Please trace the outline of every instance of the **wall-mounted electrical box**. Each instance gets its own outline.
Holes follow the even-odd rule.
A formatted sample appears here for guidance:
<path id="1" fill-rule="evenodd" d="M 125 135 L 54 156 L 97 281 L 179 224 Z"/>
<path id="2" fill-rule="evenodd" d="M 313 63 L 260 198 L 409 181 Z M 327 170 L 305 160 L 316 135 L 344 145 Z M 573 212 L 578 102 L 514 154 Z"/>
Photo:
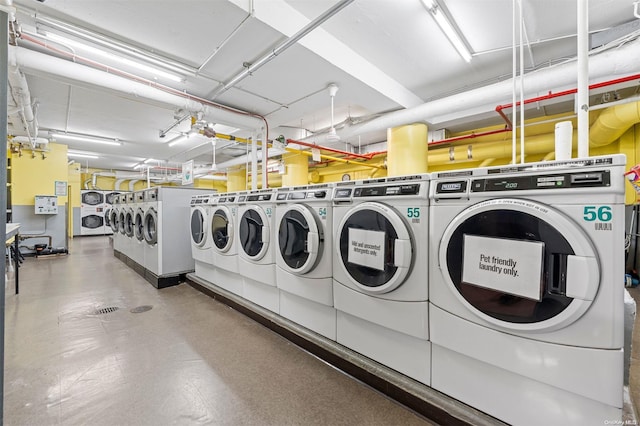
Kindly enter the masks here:
<path id="1" fill-rule="evenodd" d="M 57 196 L 37 195 L 35 197 L 35 214 L 58 214 L 58 207 Z"/>

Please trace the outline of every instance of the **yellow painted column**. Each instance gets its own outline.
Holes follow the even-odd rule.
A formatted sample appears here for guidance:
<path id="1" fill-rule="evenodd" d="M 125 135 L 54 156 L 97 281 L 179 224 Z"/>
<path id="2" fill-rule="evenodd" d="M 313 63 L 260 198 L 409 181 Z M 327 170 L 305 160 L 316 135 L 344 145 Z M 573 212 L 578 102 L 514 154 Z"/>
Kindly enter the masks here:
<path id="1" fill-rule="evenodd" d="M 246 176 L 246 172 L 244 168 L 240 168 L 235 170 L 229 170 L 227 174 L 227 191 L 230 192 L 246 190 L 247 188 Z"/>
<path id="2" fill-rule="evenodd" d="M 428 149 L 427 126 L 422 123 L 416 123 L 414 124 L 388 129 L 387 134 L 387 143 L 388 147 L 387 158 L 387 164 L 388 176 L 395 176 L 419 173 L 426 173 L 428 170 Z"/>
<path id="3" fill-rule="evenodd" d="M 296 153 L 292 153 L 288 154 L 284 154 L 282 157 L 285 167 L 285 173 L 282 177 L 282 186 L 287 187 L 304 185 L 308 185 L 308 156 Z"/>

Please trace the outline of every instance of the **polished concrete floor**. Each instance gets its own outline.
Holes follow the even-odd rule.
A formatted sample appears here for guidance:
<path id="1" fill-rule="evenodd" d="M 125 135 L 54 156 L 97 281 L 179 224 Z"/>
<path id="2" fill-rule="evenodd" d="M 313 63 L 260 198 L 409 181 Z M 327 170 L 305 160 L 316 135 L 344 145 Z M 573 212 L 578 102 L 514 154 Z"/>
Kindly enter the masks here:
<path id="1" fill-rule="evenodd" d="M 340 425 L 424 425 L 430 423 L 400 405 L 322 362 L 252 320 L 186 285 L 157 290 L 113 256 L 108 237 L 85 237 L 73 239 L 69 256 L 27 259 L 20 271 L 20 294 L 15 296 L 12 281 L 7 289 L 6 308 L 5 378 L 4 422 L 8 425 L 160 425 L 171 424 Z M 149 311 L 134 314 L 130 310 L 143 306 L 153 306 Z M 99 313 L 101 308 L 118 307 L 113 313 Z"/>

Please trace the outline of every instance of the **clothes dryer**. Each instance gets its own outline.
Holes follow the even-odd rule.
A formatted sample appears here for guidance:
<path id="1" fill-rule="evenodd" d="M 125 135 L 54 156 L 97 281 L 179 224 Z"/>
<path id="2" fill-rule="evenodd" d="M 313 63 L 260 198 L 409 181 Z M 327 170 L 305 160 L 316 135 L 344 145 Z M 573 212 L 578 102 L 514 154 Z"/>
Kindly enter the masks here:
<path id="1" fill-rule="evenodd" d="M 191 254 L 194 260 L 195 275 L 209 282 L 213 282 L 213 270 L 214 272 L 212 249 L 212 239 L 210 231 L 211 215 L 211 202 L 216 198 L 216 194 L 202 194 L 200 195 L 193 195 L 190 202 L 191 207 L 190 218 Z"/>
<path id="2" fill-rule="evenodd" d="M 430 334 L 432 342 L 432 387 L 511 424 L 603 424 L 620 420 L 623 398 L 623 310 L 624 250 L 624 184 L 625 156 L 612 156 L 433 174 L 430 214 Z"/>
<path id="3" fill-rule="evenodd" d="M 190 232 L 190 201 L 194 195 L 212 191 L 208 189 L 203 189 L 172 187 L 156 187 L 145 190 L 144 197 L 147 206 L 144 217 L 145 259 L 145 277 L 156 289 L 178 284 L 186 273 L 194 271 L 194 260 L 191 253 Z"/>
<path id="4" fill-rule="evenodd" d="M 332 267 L 333 253 L 333 213 L 332 198 L 334 185 L 325 184 L 283 188 L 278 188 L 276 195 L 276 276 L 277 286 L 280 290 L 280 315 L 332 340 L 336 340 L 336 311 L 333 305 L 333 271 Z"/>
<path id="5" fill-rule="evenodd" d="M 210 227 L 209 226 L 212 243 L 212 262 L 214 266 L 214 276 L 212 282 L 218 286 L 237 295 L 242 296 L 243 292 L 242 278 L 238 269 L 238 245 L 236 233 L 237 224 L 238 220 L 237 216 L 238 208 L 237 204 L 238 200 L 238 193 L 232 192 L 221 194 L 213 200 L 211 208 Z"/>
<path id="6" fill-rule="evenodd" d="M 239 273 L 243 276 L 243 297 L 276 313 L 279 313 L 279 292 L 276 286 L 275 268 L 275 236 L 273 223 L 275 204 L 275 192 L 272 188 L 263 190 L 249 191 L 238 195 L 238 224 L 236 237 L 239 243 L 238 254 Z"/>
<path id="7" fill-rule="evenodd" d="M 334 303 L 337 310 L 337 342 L 425 384 L 430 384 L 430 348 L 428 328 L 428 202 L 429 174 L 338 183 L 334 192 L 333 209 L 334 237 L 333 280 Z"/>
<path id="8" fill-rule="evenodd" d="M 81 190 L 81 206 L 80 210 L 81 216 L 81 222 L 80 235 L 100 235 L 104 234 L 104 212 L 105 208 L 104 197 L 101 191 L 95 190 Z"/>

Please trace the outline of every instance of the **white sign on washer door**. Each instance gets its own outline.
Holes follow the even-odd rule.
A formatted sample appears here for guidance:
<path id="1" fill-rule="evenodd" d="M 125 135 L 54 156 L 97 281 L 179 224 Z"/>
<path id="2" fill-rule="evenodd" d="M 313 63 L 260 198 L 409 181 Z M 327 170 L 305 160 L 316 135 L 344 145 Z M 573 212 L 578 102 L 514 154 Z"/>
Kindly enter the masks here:
<path id="1" fill-rule="evenodd" d="M 541 300 L 542 276 L 544 243 L 540 242 L 476 236 L 464 234 L 462 281 L 466 283 L 534 300 Z"/>
<path id="2" fill-rule="evenodd" d="M 379 231 L 374 231 L 359 229 L 349 228 L 349 243 L 348 262 L 380 270 L 384 270 L 384 260 L 385 254 L 384 252 L 385 232 Z"/>

